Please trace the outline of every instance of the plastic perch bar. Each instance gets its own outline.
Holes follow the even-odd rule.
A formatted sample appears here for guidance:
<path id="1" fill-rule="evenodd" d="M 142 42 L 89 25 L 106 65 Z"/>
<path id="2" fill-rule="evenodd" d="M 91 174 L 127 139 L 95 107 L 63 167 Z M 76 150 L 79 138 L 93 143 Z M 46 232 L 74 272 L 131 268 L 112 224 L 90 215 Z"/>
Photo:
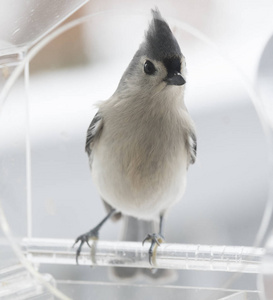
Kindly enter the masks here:
<path id="1" fill-rule="evenodd" d="M 156 248 L 156 253 L 154 263 L 154 267 L 158 268 L 217 271 L 251 273 L 260 273 L 261 260 L 265 252 L 263 248 L 257 248 L 233 246 L 213 246 L 203 245 L 171 244 L 163 243 Z M 144 246 L 139 242 L 124 242 L 94 241 L 91 248 L 86 245 L 83 246 L 79 260 L 79 264 L 86 265 L 133 267 L 151 268 L 148 259 L 148 251 L 150 244 L 147 242 Z M 71 265 L 76 264 L 75 256 L 77 245 L 72 249 L 73 240 L 51 239 L 33 239 L 23 239 L 21 246 L 24 253 L 28 260 L 34 263 L 53 264 L 64 264 Z"/>

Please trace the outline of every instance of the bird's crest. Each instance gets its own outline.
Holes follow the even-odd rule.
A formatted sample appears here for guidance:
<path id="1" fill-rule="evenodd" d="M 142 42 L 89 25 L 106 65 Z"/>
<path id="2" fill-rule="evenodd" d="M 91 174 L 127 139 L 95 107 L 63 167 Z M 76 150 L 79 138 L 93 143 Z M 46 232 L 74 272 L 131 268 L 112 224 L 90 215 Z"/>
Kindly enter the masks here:
<path id="1" fill-rule="evenodd" d="M 176 39 L 173 34 L 168 24 L 162 17 L 158 9 L 152 9 L 153 20 L 152 20 L 146 33 L 146 37 L 145 44 L 146 52 L 150 58 L 161 61 L 166 58 L 179 57 L 181 58 L 182 54 L 179 46 Z"/>

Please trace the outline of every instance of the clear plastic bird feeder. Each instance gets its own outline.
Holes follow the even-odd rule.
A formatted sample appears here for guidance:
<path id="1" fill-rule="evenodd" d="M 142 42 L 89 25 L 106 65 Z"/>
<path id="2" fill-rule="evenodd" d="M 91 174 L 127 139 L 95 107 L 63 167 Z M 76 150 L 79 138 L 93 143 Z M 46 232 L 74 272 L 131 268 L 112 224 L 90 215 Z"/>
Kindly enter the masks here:
<path id="1" fill-rule="evenodd" d="M 191 5 L 182 2 L 171 6 L 166 0 L 159 8 L 175 33 L 187 61 L 188 71 L 186 103 L 197 126 L 198 138 L 198 163 L 190 169 L 187 193 L 167 219 L 166 243 L 157 248 L 157 268 L 176 269 L 178 276 L 175 282 L 149 282 L 143 278 L 135 283 L 114 281 L 108 278 L 108 266 L 150 268 L 147 257 L 148 246 L 142 246 L 140 242 L 116 242 L 120 224 L 107 224 L 93 250 L 84 247 L 77 267 L 75 260 L 75 249 L 71 248 L 74 238 L 94 225 L 105 215 L 97 193 L 91 181 L 87 158 L 84 152 L 85 132 L 95 112 L 92 106 L 96 101 L 108 98 L 114 92 L 119 79 L 141 41 L 150 16 L 148 10 L 156 5 L 150 0 L 140 7 L 135 3 L 130 7 L 123 2 L 122 8 L 103 3 L 103 8 L 97 3 L 89 3 L 81 9 L 78 17 L 57 27 L 87 1 L 57 1 L 49 6 L 46 1 L 30 1 L 25 5 L 6 1 L 1 11 L 0 52 L 1 91 L 0 98 L 0 223 L 1 227 L 0 276 L 0 298 L 7 299 L 125 299 L 148 299 L 155 295 L 157 299 L 248 299 L 273 298 L 269 283 L 272 279 L 272 242 L 269 238 L 265 248 L 264 242 L 271 218 L 273 199 L 271 189 L 267 200 L 267 183 L 272 184 L 272 158 L 266 158 L 267 146 L 272 151 L 272 112 L 267 106 L 270 102 L 272 90 L 267 98 L 258 93 L 257 84 L 262 77 L 259 72 L 254 85 L 254 66 L 244 65 L 240 72 L 234 53 L 243 53 L 243 45 L 227 45 L 212 29 L 207 16 L 203 14 L 208 8 L 200 6 L 199 16 Z M 271 36 L 269 30 L 259 37 L 257 49 L 248 54 L 256 59 L 257 66 L 266 40 Z M 210 0 L 212 19 L 219 20 L 219 6 Z M 273 6 L 270 4 L 259 12 L 270 25 L 269 12 Z M 67 63 L 58 67 L 50 60 L 56 56 Z M 253 3 L 245 17 L 245 24 L 251 23 L 251 8 L 255 11 Z M 60 38 L 62 40 L 58 48 L 54 42 Z M 239 1 L 238 8 L 245 9 L 244 4 Z M 188 16 L 181 10 L 185 6 L 188 10 Z M 47 62 L 39 69 L 39 61 Z M 220 24 L 225 36 L 224 21 Z M 92 270 L 87 265 L 96 265 Z M 233 33 L 237 39 L 241 35 Z"/>

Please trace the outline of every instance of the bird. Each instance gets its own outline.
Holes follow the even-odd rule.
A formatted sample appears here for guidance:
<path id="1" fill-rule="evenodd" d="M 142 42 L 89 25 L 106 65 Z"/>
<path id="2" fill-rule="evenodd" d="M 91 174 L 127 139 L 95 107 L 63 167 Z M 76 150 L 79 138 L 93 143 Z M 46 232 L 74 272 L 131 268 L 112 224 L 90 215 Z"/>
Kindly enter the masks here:
<path id="1" fill-rule="evenodd" d="M 131 240 L 140 238 L 139 233 L 146 235 L 143 242 L 151 241 L 148 255 L 150 264 L 154 265 L 154 249 L 165 240 L 163 231 L 164 217 L 171 207 L 181 199 L 185 190 L 189 165 L 196 161 L 197 143 L 195 125 L 185 105 L 184 98 L 186 82 L 186 62 L 179 45 L 167 22 L 163 18 L 157 7 L 151 10 L 152 18 L 142 42 L 122 76 L 115 92 L 109 99 L 98 103 L 96 113 L 87 131 L 85 150 L 88 156 L 93 181 L 105 206 L 108 215 L 96 226 L 76 239 L 74 245 L 79 244 L 76 253 L 76 259 L 77 263 L 83 244 L 87 243 L 91 248 L 89 241 L 97 239 L 101 228 L 108 219 L 117 220 L 123 217 L 126 221 L 124 238 Z M 142 233 L 148 228 L 154 228 L 155 224 L 159 224 L 158 231 Z"/>

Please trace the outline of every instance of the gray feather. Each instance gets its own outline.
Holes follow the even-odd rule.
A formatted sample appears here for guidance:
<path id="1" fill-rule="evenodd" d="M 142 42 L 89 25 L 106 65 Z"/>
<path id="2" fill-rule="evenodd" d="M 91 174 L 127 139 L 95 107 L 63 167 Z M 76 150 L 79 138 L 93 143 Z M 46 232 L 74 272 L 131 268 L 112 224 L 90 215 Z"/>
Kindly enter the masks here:
<path id="1" fill-rule="evenodd" d="M 101 112 L 97 112 L 92 121 L 87 131 L 87 135 L 86 140 L 85 150 L 87 153 L 89 157 L 90 157 L 92 150 L 93 143 L 96 136 L 98 136 L 102 129 L 103 125 L 102 117 L 100 113 Z"/>
<path id="2" fill-rule="evenodd" d="M 192 164 L 194 164 L 196 160 L 197 152 L 197 139 L 195 133 L 192 131 L 191 131 L 188 136 L 188 140 L 190 156 L 191 157 L 190 162 Z"/>

